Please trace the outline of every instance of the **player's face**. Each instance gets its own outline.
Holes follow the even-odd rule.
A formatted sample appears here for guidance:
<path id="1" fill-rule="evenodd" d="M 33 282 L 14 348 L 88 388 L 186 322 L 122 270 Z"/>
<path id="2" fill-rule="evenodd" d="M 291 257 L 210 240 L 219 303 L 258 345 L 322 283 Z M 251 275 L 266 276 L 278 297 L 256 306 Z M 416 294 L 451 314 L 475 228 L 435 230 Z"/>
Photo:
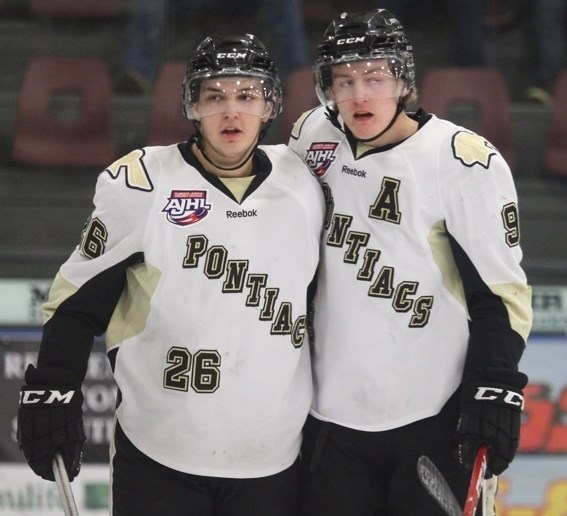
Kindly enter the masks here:
<path id="1" fill-rule="evenodd" d="M 243 76 L 236 76 L 232 77 L 220 77 L 203 80 L 200 87 L 199 100 L 192 107 L 197 119 L 201 120 L 212 115 L 234 112 L 252 115 L 262 118 L 271 114 L 271 104 L 265 100 L 264 86 L 262 79 Z"/>
<path id="2" fill-rule="evenodd" d="M 257 141 L 261 128 L 261 124 L 267 121 L 271 113 L 272 105 L 265 100 L 263 88 L 260 79 L 248 77 L 229 77 L 204 80 L 201 85 L 199 99 L 192 108 L 201 125 L 201 132 L 205 149 L 210 158 L 223 165 L 229 166 L 239 163 L 250 151 Z"/>
<path id="3" fill-rule="evenodd" d="M 328 97 L 335 102 L 343 119 L 356 138 L 362 139 L 369 138 L 383 130 L 393 117 L 399 97 L 404 93 L 404 84 L 402 80 L 393 76 L 386 59 L 376 59 L 364 61 L 356 61 L 332 66 L 332 85 Z"/>

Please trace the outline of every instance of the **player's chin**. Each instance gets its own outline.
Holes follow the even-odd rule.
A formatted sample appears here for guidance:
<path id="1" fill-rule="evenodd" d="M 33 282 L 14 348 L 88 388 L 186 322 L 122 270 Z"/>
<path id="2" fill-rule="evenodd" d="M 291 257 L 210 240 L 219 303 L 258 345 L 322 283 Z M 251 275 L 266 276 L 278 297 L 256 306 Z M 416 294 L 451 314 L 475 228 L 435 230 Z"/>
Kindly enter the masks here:
<path id="1" fill-rule="evenodd" d="M 347 124 L 355 136 L 366 134 L 376 133 L 376 130 L 378 126 L 376 117 L 370 114 L 365 116 L 352 116 Z"/>
<path id="2" fill-rule="evenodd" d="M 361 127 L 352 126 L 354 127 L 349 127 L 352 133 L 356 139 L 361 140 L 365 140 L 379 134 L 380 130 L 376 127 L 372 126 L 373 127 L 365 127 L 359 128 Z"/>

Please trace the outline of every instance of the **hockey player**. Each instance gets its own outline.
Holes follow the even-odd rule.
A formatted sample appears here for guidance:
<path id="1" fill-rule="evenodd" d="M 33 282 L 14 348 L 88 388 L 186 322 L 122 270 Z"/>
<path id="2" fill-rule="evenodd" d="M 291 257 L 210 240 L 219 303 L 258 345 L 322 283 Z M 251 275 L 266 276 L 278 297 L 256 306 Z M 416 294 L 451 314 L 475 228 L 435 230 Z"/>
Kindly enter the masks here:
<path id="1" fill-rule="evenodd" d="M 425 454 L 438 466 L 461 503 L 465 500 L 472 465 L 479 443 L 489 444 L 488 475 L 502 474 L 512 460 L 518 445 L 523 390 L 528 378 L 517 369 L 531 325 L 530 289 L 522 270 L 517 197 L 510 170 L 497 149 L 479 135 L 420 110 L 412 114 L 406 109 L 417 93 L 412 48 L 401 24 L 386 10 L 342 14 L 330 24 L 319 47 L 314 70 L 316 90 L 323 105 L 303 115 L 295 125 L 289 144 L 321 179 L 328 207 L 314 316 L 314 400 L 304 435 L 305 476 L 302 482 L 302 516 L 443 515 L 420 484 L 416 473 L 418 458 Z"/>
<path id="2" fill-rule="evenodd" d="M 121 515 L 262 516 L 294 516 L 296 509 L 301 431 L 308 412 L 312 390 L 306 322 L 309 286 L 317 268 L 325 205 L 321 187 L 307 166 L 286 146 L 257 146 L 272 119 L 281 112 L 282 92 L 277 70 L 269 53 L 254 35 L 206 37 L 190 60 L 183 86 L 183 110 L 196 124 L 196 137 L 177 145 L 138 149 L 109 166 L 98 178 L 92 215 L 85 227 L 80 244 L 56 276 L 45 309 L 45 324 L 37 364 L 27 367 L 17 423 L 19 444 L 34 473 L 53 481 L 50 462 L 55 452 L 62 452 L 70 479 L 78 475 L 85 436 L 82 423 L 81 389 L 94 336 L 105 333 L 108 355 L 119 390 L 114 438 L 111 447 L 112 513 Z"/>

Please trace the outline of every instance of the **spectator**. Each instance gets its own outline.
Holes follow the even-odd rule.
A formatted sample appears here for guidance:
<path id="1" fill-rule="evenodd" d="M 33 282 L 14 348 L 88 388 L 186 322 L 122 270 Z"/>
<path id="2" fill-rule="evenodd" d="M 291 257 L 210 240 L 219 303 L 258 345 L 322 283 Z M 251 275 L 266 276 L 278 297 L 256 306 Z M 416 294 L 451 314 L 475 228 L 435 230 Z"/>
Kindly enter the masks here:
<path id="1" fill-rule="evenodd" d="M 168 0 L 130 0 L 126 43 L 123 51 L 120 76 L 116 84 L 116 91 L 127 94 L 149 94 L 159 65 L 163 59 L 167 14 Z"/>
<path id="2" fill-rule="evenodd" d="M 202 12 L 214 12 L 216 16 L 223 16 L 223 20 L 228 21 L 234 15 L 241 18 L 255 16 L 258 11 L 263 21 L 262 28 L 272 43 L 274 58 L 277 63 L 281 77 L 284 81 L 291 71 L 308 63 L 305 27 L 301 7 L 301 0 L 216 0 L 212 1 L 208 0 L 131 0 L 126 42 L 122 58 L 120 76 L 116 84 L 116 90 L 123 93 L 136 94 L 147 94 L 151 91 L 152 85 L 158 69 L 165 56 L 165 45 L 167 21 L 173 17 L 168 14 L 169 9 L 182 13 L 189 18 L 193 15 L 202 16 Z M 198 28 L 198 18 L 193 25 Z M 241 32 L 240 27 L 233 32 Z"/>
<path id="3" fill-rule="evenodd" d="M 533 0 L 533 6 L 534 10 L 532 18 L 534 26 L 529 28 L 535 36 L 535 68 L 536 74 L 534 84 L 526 90 L 526 98 L 530 101 L 539 103 L 547 107 L 552 107 L 552 86 L 565 62 L 565 57 L 567 49 L 567 0 Z"/>

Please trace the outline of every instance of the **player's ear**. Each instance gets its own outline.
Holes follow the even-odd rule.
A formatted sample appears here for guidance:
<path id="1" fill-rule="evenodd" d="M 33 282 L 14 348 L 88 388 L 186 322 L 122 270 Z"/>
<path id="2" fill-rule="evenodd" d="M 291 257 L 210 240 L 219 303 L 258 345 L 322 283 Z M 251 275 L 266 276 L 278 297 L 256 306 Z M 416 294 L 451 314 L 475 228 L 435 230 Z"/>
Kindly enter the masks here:
<path id="1" fill-rule="evenodd" d="M 332 88 L 330 85 L 325 91 L 325 95 L 327 99 L 331 102 L 335 103 L 335 96 Z"/>
<path id="2" fill-rule="evenodd" d="M 410 92 L 409 88 L 408 88 L 406 83 L 402 80 L 404 79 L 400 79 L 401 92 L 400 95 L 402 98 L 407 96 Z"/>
<path id="3" fill-rule="evenodd" d="M 264 113 L 261 119 L 263 123 L 266 123 L 269 119 L 274 109 L 274 106 L 272 102 L 266 102 L 266 107 L 265 105 Z"/>
<path id="4" fill-rule="evenodd" d="M 198 106 L 198 102 L 196 102 L 191 104 L 191 110 L 194 116 L 196 121 L 200 121 L 200 115 Z"/>

